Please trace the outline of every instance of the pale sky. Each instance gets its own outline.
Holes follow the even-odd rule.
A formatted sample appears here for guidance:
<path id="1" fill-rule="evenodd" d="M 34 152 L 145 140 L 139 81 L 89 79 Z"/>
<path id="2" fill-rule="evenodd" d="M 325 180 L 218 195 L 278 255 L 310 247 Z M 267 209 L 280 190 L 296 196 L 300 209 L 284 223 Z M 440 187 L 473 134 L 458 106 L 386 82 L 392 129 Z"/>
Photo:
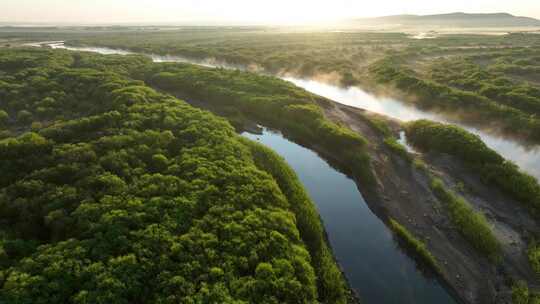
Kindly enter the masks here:
<path id="1" fill-rule="evenodd" d="M 224 24 L 228 23 L 243 24 L 295 24 L 323 22 L 347 18 L 402 14 L 429 14 L 462 11 L 471 13 L 494 12 L 507 12 L 512 14 L 540 18 L 540 0 L 393 0 L 372 0 L 368 1 L 356 0 L 271 0 L 267 1 L 253 0 L 0 0 L 0 22 L 37 23 L 68 23 L 77 24 L 114 23 L 171 23 Z"/>

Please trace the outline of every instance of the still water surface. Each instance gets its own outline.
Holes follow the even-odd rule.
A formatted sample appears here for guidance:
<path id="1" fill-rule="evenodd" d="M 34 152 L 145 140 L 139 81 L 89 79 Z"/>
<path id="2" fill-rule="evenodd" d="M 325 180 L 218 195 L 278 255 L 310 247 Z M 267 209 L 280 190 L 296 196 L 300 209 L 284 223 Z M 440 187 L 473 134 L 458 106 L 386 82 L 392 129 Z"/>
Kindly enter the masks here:
<path id="1" fill-rule="evenodd" d="M 417 269 L 413 260 L 403 253 L 394 240 L 391 232 L 379 218 L 369 209 L 355 183 L 346 176 L 332 168 L 314 152 L 286 139 L 278 133 L 264 130 L 263 135 L 244 133 L 244 136 L 268 146 L 282 156 L 294 170 L 317 206 L 334 253 L 351 285 L 359 294 L 363 303 L 384 304 L 445 304 L 456 303 L 443 287 L 436 280 L 427 278 Z"/>

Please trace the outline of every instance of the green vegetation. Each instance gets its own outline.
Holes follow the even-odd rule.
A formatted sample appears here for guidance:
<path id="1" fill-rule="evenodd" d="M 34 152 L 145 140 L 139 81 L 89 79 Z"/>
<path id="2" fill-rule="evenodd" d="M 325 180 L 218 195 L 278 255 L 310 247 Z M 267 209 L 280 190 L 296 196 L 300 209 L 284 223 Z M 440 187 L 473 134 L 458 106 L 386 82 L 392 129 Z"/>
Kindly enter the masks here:
<path id="1" fill-rule="evenodd" d="M 255 69 L 261 68 L 270 73 L 289 72 L 302 76 L 312 76 L 337 74 L 337 80 L 347 85 L 365 81 L 367 77 L 363 72 L 370 64 L 389 55 L 397 54 L 404 56 L 442 54 L 483 54 L 501 50 L 501 47 L 525 47 L 540 44 L 540 38 L 533 34 L 515 34 L 504 36 L 480 35 L 446 35 L 434 39 L 416 40 L 403 33 L 365 32 L 353 31 L 339 32 L 317 31 L 313 32 L 291 31 L 261 27 L 235 28 L 211 27 L 199 28 L 187 27 L 179 30 L 155 31 L 145 31 L 140 29 L 108 31 L 92 31 L 80 33 L 50 33 L 50 38 L 68 40 L 69 44 L 99 46 L 129 49 L 136 52 L 170 55 L 178 55 L 196 59 L 214 59 Z M 29 37 L 36 33 L 26 33 Z M 39 38 L 45 35 L 41 32 Z"/>
<path id="2" fill-rule="evenodd" d="M 528 138 L 533 141 L 540 141 L 540 122 L 533 107 L 540 106 L 540 98 L 523 95 L 521 106 L 517 106 L 517 96 L 522 96 L 515 92 L 527 91 L 527 87 L 511 87 L 503 99 L 493 100 L 489 97 L 477 94 L 477 90 L 492 91 L 496 90 L 503 91 L 502 87 L 491 84 L 482 84 L 479 79 L 484 79 L 483 74 L 478 71 L 473 74 L 477 82 L 470 80 L 475 85 L 469 85 L 470 91 L 462 89 L 461 86 L 449 86 L 449 79 L 438 82 L 419 76 L 411 69 L 403 66 L 404 59 L 396 57 L 388 57 L 370 66 L 370 70 L 377 82 L 392 85 L 411 96 L 415 96 L 413 100 L 423 107 L 432 107 L 442 110 L 461 114 L 464 118 L 480 125 L 485 125 L 494 120 L 501 122 L 504 131 Z M 457 81 L 465 81 L 463 75 L 455 75 Z M 490 95 L 503 93 L 490 92 L 485 94 Z M 448 71 L 444 70 L 440 74 L 446 75 Z M 438 64 L 437 69 L 442 70 Z M 494 81 L 502 81 L 500 78 Z M 499 103 L 498 100 L 505 100 Z M 535 94 L 539 92 L 537 88 Z"/>
<path id="3" fill-rule="evenodd" d="M 341 277 L 341 273 L 334 261 L 332 254 L 325 241 L 321 236 L 324 235 L 324 230 L 320 221 L 314 204 L 309 197 L 294 172 L 281 157 L 271 150 L 261 145 L 246 139 L 242 140 L 250 149 L 256 164 L 258 168 L 267 172 L 274 177 L 283 193 L 289 200 L 292 209 L 296 216 L 297 222 L 297 226 L 304 241 L 312 255 L 313 263 L 319 282 L 319 291 L 322 298 L 327 299 L 328 303 L 338 303 L 345 302 L 343 298 L 346 293 L 346 287 Z"/>
<path id="4" fill-rule="evenodd" d="M 414 157 L 413 163 L 414 167 L 422 171 L 427 172 L 429 169 L 428 165 L 421 159 L 417 157 L 415 159 Z"/>
<path id="5" fill-rule="evenodd" d="M 5 126 L 8 122 L 9 120 L 9 115 L 6 111 L 0 110 L 0 127 L 1 127 Z"/>
<path id="6" fill-rule="evenodd" d="M 471 244 L 475 248 L 493 260 L 498 260 L 500 252 L 500 245 L 493 233 L 487 221 L 483 215 L 473 210 L 469 203 L 462 198 L 447 190 L 443 182 L 438 179 L 432 179 L 431 187 L 439 199 L 445 203 L 450 213 L 450 218 L 460 232 Z"/>
<path id="7" fill-rule="evenodd" d="M 408 162 L 412 162 L 413 158 L 409 153 L 406 148 L 406 147 L 399 143 L 395 137 L 391 136 L 386 138 L 385 138 L 384 142 L 386 146 L 403 159 L 407 161 Z"/>
<path id="8" fill-rule="evenodd" d="M 385 137 L 389 137 L 392 136 L 392 132 L 387 122 L 382 119 L 374 117 L 367 117 L 366 121 L 375 129 L 381 134 Z"/>
<path id="9" fill-rule="evenodd" d="M 540 246 L 535 242 L 537 241 L 533 241 L 529 246 L 529 247 L 527 251 L 528 258 L 531 265 L 531 266 L 536 273 L 540 274 Z"/>
<path id="10" fill-rule="evenodd" d="M 45 50 L 0 50 L 0 109 L 10 117 L 4 121 L 8 137 L 0 141 L 0 302 L 13 303 L 345 303 L 347 299 L 345 283 L 324 242 L 324 235 L 315 209 L 285 163 L 264 161 L 266 157 L 275 161 L 272 154 L 242 140 L 226 121 L 170 96 L 162 94 L 129 77 L 152 66 L 141 56 L 119 57 Z M 272 166 L 277 166 L 281 175 L 276 174 Z"/>
<path id="11" fill-rule="evenodd" d="M 417 147 L 425 151 L 435 151 L 454 155 L 458 158 L 468 163 L 494 163 L 503 161 L 504 159 L 494 151 L 487 147 L 479 137 L 457 126 L 444 124 L 426 120 L 417 120 L 406 125 L 406 132 L 408 141 Z"/>
<path id="12" fill-rule="evenodd" d="M 407 48 L 392 52 L 370 65 L 370 75 L 376 83 L 390 85 L 397 88 L 404 93 L 406 100 L 417 103 L 421 107 L 433 108 L 455 114 L 462 120 L 482 126 L 491 126 L 495 121 L 504 132 L 536 142 L 540 141 L 540 122 L 538 115 L 540 108 L 540 73 L 539 48 L 540 40 L 538 35 L 511 34 L 497 38 L 493 38 L 477 35 L 479 42 L 475 45 L 462 39 L 459 35 L 440 37 L 432 41 L 431 47 L 410 44 Z"/>
<path id="13" fill-rule="evenodd" d="M 403 159 L 408 162 L 413 162 L 414 158 L 407 150 L 407 148 L 398 142 L 387 122 L 382 119 L 374 117 L 366 117 L 365 120 L 369 123 L 371 127 L 378 131 L 384 138 L 384 144 L 391 150 L 396 154 Z"/>
<path id="14" fill-rule="evenodd" d="M 460 114 L 462 119 L 487 127 L 494 121 L 500 122 L 504 131 L 536 142 L 540 141 L 540 121 L 537 116 L 540 106 L 540 77 L 538 73 L 540 66 L 539 56 L 540 36 L 533 34 L 516 33 L 497 37 L 488 35 L 443 35 L 434 39 L 415 40 L 402 33 L 377 33 L 355 32 L 332 33 L 326 32 L 297 32 L 275 31 L 263 28 L 237 29 L 212 28 L 208 29 L 189 29 L 180 31 L 131 33 L 104 33 L 75 37 L 68 42 L 77 45 L 98 45 L 116 48 L 126 48 L 137 52 L 179 55 L 199 60 L 212 59 L 242 66 L 249 69 L 277 74 L 285 72 L 304 77 L 313 77 L 347 86 L 360 84 L 372 88 L 374 84 L 383 84 L 382 91 L 389 85 L 397 88 L 406 96 L 405 100 L 418 103 L 424 107 L 433 107 L 448 112 Z"/>
<path id="15" fill-rule="evenodd" d="M 540 295 L 534 294 L 530 292 L 526 282 L 522 281 L 519 281 L 513 285 L 512 288 L 512 303 L 515 304 L 539 304 L 540 302 Z"/>
<path id="16" fill-rule="evenodd" d="M 228 63 L 254 71 L 275 74 L 286 73 L 303 77 L 311 77 L 343 85 L 361 85 L 373 89 L 378 86 L 383 93 L 387 93 L 388 85 L 396 87 L 406 101 L 415 102 L 425 107 L 433 107 L 481 126 L 492 127 L 492 122 L 498 122 L 505 132 L 536 142 L 540 141 L 540 120 L 537 115 L 539 110 L 540 68 L 540 36 L 535 34 L 515 33 L 500 36 L 472 34 L 453 34 L 441 35 L 434 39 L 414 39 L 403 33 L 296 31 L 258 27 L 225 28 L 221 27 L 187 27 L 176 29 L 114 27 L 110 28 L 89 28 L 84 30 L 54 29 L 41 29 L 30 32 L 15 28 L 0 33 L 0 39 L 17 37 L 26 40 L 67 40 L 68 44 L 98 46 L 127 49 L 135 52 L 182 56 L 196 60 L 208 60 Z"/>
<path id="17" fill-rule="evenodd" d="M 413 145 L 425 151 L 433 151 L 450 154 L 461 160 L 472 169 L 479 174 L 486 183 L 491 184 L 499 188 L 527 206 L 537 216 L 540 206 L 540 186 L 535 178 L 519 170 L 517 166 L 506 160 L 497 153 L 486 146 L 478 136 L 472 134 L 461 128 L 455 126 L 442 124 L 425 120 L 421 120 L 410 123 L 407 127 L 407 138 Z"/>
<path id="18" fill-rule="evenodd" d="M 300 142 L 313 145 L 326 149 L 327 154 L 338 161 L 347 173 L 360 177 L 367 187 L 374 182 L 371 170 L 370 160 L 365 148 L 366 140 L 360 135 L 345 127 L 335 124 L 325 117 L 323 107 L 328 105 L 329 101 L 299 88 L 288 82 L 272 77 L 258 75 L 246 72 L 220 69 L 210 69 L 193 65 L 169 63 L 152 66 L 144 72 L 144 81 L 164 91 L 195 101 L 204 100 L 208 107 L 228 117 L 246 117 L 253 121 L 282 131 L 286 136 L 291 137 Z"/>
<path id="19" fill-rule="evenodd" d="M 70 44 L 79 45 L 96 45 L 128 49 L 137 52 L 167 55 L 172 54 L 200 60 L 215 59 L 236 65 L 241 65 L 254 70 L 262 69 L 270 73 L 291 72 L 298 75 L 309 76 L 324 74 L 330 75 L 335 74 L 335 80 L 344 84 L 357 84 L 362 78 L 358 72 L 375 58 L 380 58 L 388 50 L 398 47 L 409 38 L 403 33 L 360 33 L 306 32 L 289 32 L 267 28 L 185 28 L 179 31 L 173 31 L 126 33 L 119 35 L 115 33 L 96 33 L 92 35 L 65 36 Z"/>
<path id="20" fill-rule="evenodd" d="M 275 78 L 237 71 L 216 70 L 182 64 L 153 64 L 144 56 L 102 56 L 56 50 L 0 50 L 0 198 L 0 300 L 38 303 L 53 302 L 139 302 L 314 303 L 343 303 L 348 297 L 343 279 L 327 248 L 316 213 L 293 173 L 271 152 L 237 137 L 229 124 L 205 112 L 197 111 L 172 97 L 155 92 L 146 85 L 204 107 L 227 118 L 237 131 L 254 122 L 281 130 L 287 137 L 313 148 L 366 185 L 374 185 L 364 137 L 327 119 L 328 101 Z M 404 100 L 488 127 L 497 126 L 509 134 L 540 142 L 539 97 L 540 36 L 530 34 L 488 35 L 444 35 L 436 39 L 414 40 L 401 33 L 371 33 L 289 32 L 264 28 L 214 28 L 150 29 L 117 27 L 85 30 L 39 29 L 34 32 L 8 28 L 0 36 L 25 40 L 68 40 L 68 44 L 109 46 L 140 52 L 224 61 L 252 71 L 310 77 L 343 85 L 363 85 L 387 93 L 387 87 L 397 88 Z M 406 131 L 420 149 L 452 154 L 480 174 L 486 183 L 499 187 L 538 214 L 540 191 L 537 181 L 483 145 L 479 139 L 457 128 L 416 121 Z M 464 199 L 445 189 L 443 183 L 434 181 L 433 189 L 448 208 L 456 228 L 481 252 L 495 259 L 501 250 L 485 218 L 471 208 Z M 378 121 L 373 124 L 384 136 L 388 148 L 410 161 L 410 155 L 388 135 L 390 130 Z M 429 254 L 421 242 L 396 225 L 396 233 L 429 262 Z M 536 246 L 528 252 L 533 266 L 537 259 Z M 426 169 L 425 164 L 413 158 L 413 166 Z M 519 287 L 515 294 L 526 294 Z"/>
<path id="21" fill-rule="evenodd" d="M 393 219 L 390 219 L 389 223 L 391 228 L 406 244 L 409 248 L 421 258 L 423 262 L 427 263 L 431 268 L 438 272 L 442 272 L 440 266 L 435 258 L 431 253 L 426 247 L 425 243 L 419 240 L 413 235 L 403 226 L 397 222 Z"/>
<path id="22" fill-rule="evenodd" d="M 470 92 L 474 92 L 493 101 L 524 112 L 531 115 L 540 114 L 540 88 L 528 82 L 518 82 L 513 79 L 511 74 L 534 75 L 534 71 L 528 72 L 524 69 L 540 69 L 540 64 L 535 58 L 540 55 L 538 50 L 526 48 L 522 49 L 480 55 L 434 60 L 430 65 L 427 73 L 432 80 L 448 86 Z M 486 61 L 492 64 L 483 65 Z"/>

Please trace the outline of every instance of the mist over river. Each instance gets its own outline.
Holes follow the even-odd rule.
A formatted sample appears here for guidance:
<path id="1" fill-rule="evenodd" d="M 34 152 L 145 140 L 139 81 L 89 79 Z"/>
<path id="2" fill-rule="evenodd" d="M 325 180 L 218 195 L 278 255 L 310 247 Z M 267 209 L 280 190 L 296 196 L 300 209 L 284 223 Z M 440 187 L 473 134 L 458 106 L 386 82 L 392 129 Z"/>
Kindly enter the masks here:
<path id="1" fill-rule="evenodd" d="M 319 81 L 287 77 L 285 79 L 306 90 L 316 94 L 346 105 L 385 115 L 405 122 L 420 119 L 427 119 L 444 123 L 449 123 L 461 126 L 470 132 L 478 135 L 492 149 L 496 151 L 507 159 L 511 160 L 523 170 L 540 180 L 540 146 L 527 147 L 517 141 L 498 135 L 489 133 L 463 123 L 449 119 L 441 114 L 433 112 L 421 110 L 407 103 L 392 98 L 378 97 L 367 92 L 357 87 L 342 88 L 334 85 L 319 82 Z"/>
<path id="2" fill-rule="evenodd" d="M 507 159 L 511 160 L 524 171 L 540 180 L 540 146 L 528 147 L 518 141 L 507 138 L 497 134 L 492 134 L 461 122 L 451 120 L 438 113 L 419 109 L 403 101 L 396 99 L 376 96 L 365 91 L 358 87 L 351 87 L 345 88 L 311 79 L 304 79 L 292 77 L 282 77 L 282 79 L 289 81 L 308 91 L 346 105 L 364 109 L 403 121 L 409 121 L 419 119 L 425 119 L 458 125 L 479 136 L 491 148 Z M 152 54 L 143 54 L 151 57 L 154 62 L 177 62 L 190 63 L 210 67 L 215 67 L 233 69 L 244 69 L 243 66 L 229 64 L 211 59 L 203 60 L 194 60 L 179 56 L 167 56 Z M 79 51 L 86 51 L 104 54 L 112 54 L 127 55 L 136 53 L 126 50 L 101 47 L 77 47 L 67 46 L 62 41 L 44 42 L 27 44 L 33 46 L 47 45 L 51 47 Z"/>

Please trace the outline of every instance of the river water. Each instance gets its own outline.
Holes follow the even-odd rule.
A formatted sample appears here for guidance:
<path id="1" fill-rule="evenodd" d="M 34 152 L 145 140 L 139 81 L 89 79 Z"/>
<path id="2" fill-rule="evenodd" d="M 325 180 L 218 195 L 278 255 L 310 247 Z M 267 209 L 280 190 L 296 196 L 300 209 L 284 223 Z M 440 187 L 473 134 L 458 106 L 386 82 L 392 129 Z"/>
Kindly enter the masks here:
<path id="1" fill-rule="evenodd" d="M 403 121 L 410 121 L 420 119 L 427 119 L 444 123 L 450 123 L 458 125 L 481 137 L 484 143 L 507 159 L 511 160 L 519 166 L 524 171 L 540 179 L 540 146 L 531 147 L 527 147 L 517 141 L 483 131 L 479 129 L 462 123 L 458 121 L 453 121 L 440 114 L 419 109 L 411 105 L 393 98 L 377 97 L 357 87 L 343 88 L 328 84 L 322 83 L 317 81 L 294 78 L 284 78 L 292 82 L 296 85 L 316 94 L 353 107 L 362 108 L 370 111 L 388 116 Z"/>
<path id="2" fill-rule="evenodd" d="M 360 295 L 362 303 L 385 304 L 448 304 L 456 302 L 436 280 L 427 278 L 417 269 L 414 262 L 397 246 L 392 233 L 386 226 L 369 208 L 354 182 L 346 176 L 332 168 L 314 152 L 286 139 L 281 134 L 265 130 L 261 136 L 244 132 L 244 136 L 270 147 L 284 158 L 296 173 L 316 205 L 325 227 L 333 252 L 340 263 L 351 286 Z"/>
<path id="3" fill-rule="evenodd" d="M 344 88 L 314 80 L 289 77 L 281 77 L 285 80 L 289 81 L 302 88 L 313 93 L 350 106 L 364 109 L 404 121 L 409 121 L 419 119 L 428 119 L 439 122 L 456 124 L 481 137 L 488 146 L 516 164 L 524 171 L 540 180 L 540 146 L 528 147 L 517 141 L 496 134 L 492 134 L 458 121 L 451 120 L 440 114 L 419 109 L 405 102 L 395 99 L 375 96 L 357 87 Z M 166 56 L 151 54 L 145 54 L 157 62 L 179 62 L 190 63 L 210 67 L 216 67 L 232 69 L 244 69 L 243 66 L 229 64 L 212 59 L 202 60 L 194 60 L 179 56 Z M 53 48 L 95 52 L 103 54 L 115 54 L 126 55 L 135 53 L 129 51 L 102 47 L 77 47 L 67 46 L 61 41 L 44 43 Z M 43 45 L 43 43 L 29 44 L 35 46 Z"/>

